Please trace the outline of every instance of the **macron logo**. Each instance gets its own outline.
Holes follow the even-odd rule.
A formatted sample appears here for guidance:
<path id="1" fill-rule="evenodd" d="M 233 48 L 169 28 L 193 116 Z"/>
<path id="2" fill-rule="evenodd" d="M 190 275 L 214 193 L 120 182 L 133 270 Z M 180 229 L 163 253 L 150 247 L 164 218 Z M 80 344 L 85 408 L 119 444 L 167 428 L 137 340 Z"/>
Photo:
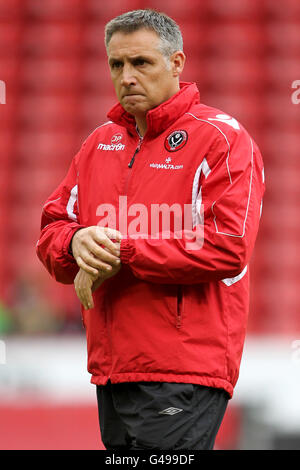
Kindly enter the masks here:
<path id="1" fill-rule="evenodd" d="M 112 151 L 121 151 L 125 149 L 125 145 L 120 143 L 114 144 L 109 144 L 99 143 L 97 147 L 97 150 Z"/>
<path id="2" fill-rule="evenodd" d="M 167 408 L 159 412 L 158 414 L 173 415 L 177 414 L 178 413 L 183 411 L 183 409 L 181 409 L 173 407 L 168 407 L 170 408 Z"/>
<path id="3" fill-rule="evenodd" d="M 240 128 L 239 124 L 236 119 L 229 116 L 225 114 L 220 114 L 216 115 L 216 118 L 208 118 L 209 121 L 215 121 L 222 122 L 236 129 L 240 129 Z"/>

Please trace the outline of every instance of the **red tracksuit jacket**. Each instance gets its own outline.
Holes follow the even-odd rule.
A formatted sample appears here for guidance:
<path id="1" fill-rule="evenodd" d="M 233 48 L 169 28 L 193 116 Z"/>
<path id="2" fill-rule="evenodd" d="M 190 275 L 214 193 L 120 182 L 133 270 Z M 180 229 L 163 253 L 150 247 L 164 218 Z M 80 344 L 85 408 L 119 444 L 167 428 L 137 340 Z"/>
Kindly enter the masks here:
<path id="1" fill-rule="evenodd" d="M 225 389 L 231 397 L 238 377 L 247 321 L 249 298 L 249 263 L 258 230 L 264 186 L 263 165 L 258 147 L 243 127 L 233 118 L 216 109 L 201 104 L 197 87 L 192 83 L 181 83 L 180 92 L 147 114 L 148 128 L 143 140 L 139 138 L 133 118 L 118 103 L 108 114 L 110 121 L 96 129 L 86 140 L 75 157 L 65 179 L 49 198 L 43 207 L 41 236 L 37 244 L 37 254 L 52 276 L 59 282 L 72 283 L 78 270 L 76 263 L 68 251 L 71 238 L 78 228 L 94 225 L 109 226 L 122 231 L 121 254 L 122 267 L 118 274 L 104 282 L 94 294 L 95 309 L 81 311 L 87 335 L 88 365 L 92 383 L 99 384 L 133 381 L 159 381 L 192 383 Z"/>

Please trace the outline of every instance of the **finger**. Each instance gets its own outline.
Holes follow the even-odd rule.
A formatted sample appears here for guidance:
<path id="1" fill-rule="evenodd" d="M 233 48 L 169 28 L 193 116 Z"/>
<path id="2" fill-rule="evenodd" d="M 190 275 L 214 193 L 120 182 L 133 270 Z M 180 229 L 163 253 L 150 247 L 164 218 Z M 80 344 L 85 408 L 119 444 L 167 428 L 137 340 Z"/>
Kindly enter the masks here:
<path id="1" fill-rule="evenodd" d="M 80 297 L 80 301 L 82 304 L 85 310 L 88 310 L 90 308 L 87 300 L 85 296 L 81 295 Z"/>
<path id="2" fill-rule="evenodd" d="M 104 227 L 104 230 L 107 236 L 111 239 L 113 239 L 119 242 L 120 242 L 123 237 L 121 233 L 121 232 L 118 231 L 114 229 L 108 227 Z"/>
<path id="3" fill-rule="evenodd" d="M 79 286 L 76 292 L 79 299 L 83 306 L 86 310 L 89 309 L 88 291 L 88 288 L 85 286 Z"/>
<path id="4" fill-rule="evenodd" d="M 98 276 L 99 273 L 98 270 L 90 266 L 79 256 L 76 259 L 77 265 L 83 270 L 87 273 L 92 275 L 93 276 Z"/>
<path id="5" fill-rule="evenodd" d="M 101 244 L 105 246 L 110 252 L 116 256 L 120 256 L 120 250 L 118 246 L 107 236 L 106 232 L 104 232 L 98 227 L 99 230 L 96 230 L 95 235 L 95 241 L 99 244 Z"/>
<path id="6" fill-rule="evenodd" d="M 86 251 L 80 256 L 84 263 L 90 267 L 90 268 L 94 268 L 98 270 L 110 271 L 111 269 L 111 265 L 97 258 L 92 254 Z M 89 274 L 97 274 L 92 272 Z"/>
<path id="7" fill-rule="evenodd" d="M 76 287 L 75 290 L 78 298 L 81 304 L 83 305 L 84 309 L 87 309 L 87 306 L 83 295 L 80 288 L 78 287 Z"/>
<path id="8" fill-rule="evenodd" d="M 86 295 L 85 299 L 87 308 L 88 309 L 94 308 L 93 296 L 92 295 L 92 291 L 89 287 L 89 289 L 86 289 Z"/>
<path id="9" fill-rule="evenodd" d="M 91 242 L 89 246 L 90 247 L 90 251 L 97 259 L 112 265 L 117 266 L 120 264 L 120 258 L 116 256 L 105 249 L 101 247 L 96 243 L 95 242 Z"/>

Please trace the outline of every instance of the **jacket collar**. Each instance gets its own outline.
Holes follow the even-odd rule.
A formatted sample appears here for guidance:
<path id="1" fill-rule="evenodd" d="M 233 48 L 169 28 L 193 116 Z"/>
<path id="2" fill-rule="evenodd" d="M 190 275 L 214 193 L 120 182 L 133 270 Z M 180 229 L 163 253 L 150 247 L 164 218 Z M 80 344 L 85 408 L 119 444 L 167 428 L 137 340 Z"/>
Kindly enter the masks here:
<path id="1" fill-rule="evenodd" d="M 151 135 L 151 137 L 158 135 L 167 129 L 181 116 L 188 111 L 191 106 L 200 102 L 200 97 L 198 89 L 195 83 L 180 82 L 180 90 L 169 99 L 147 113 L 147 135 Z M 136 134 L 136 123 L 134 117 L 123 109 L 120 103 L 117 103 L 109 112 L 107 116 L 112 121 L 117 124 L 127 128 L 129 132 Z"/>

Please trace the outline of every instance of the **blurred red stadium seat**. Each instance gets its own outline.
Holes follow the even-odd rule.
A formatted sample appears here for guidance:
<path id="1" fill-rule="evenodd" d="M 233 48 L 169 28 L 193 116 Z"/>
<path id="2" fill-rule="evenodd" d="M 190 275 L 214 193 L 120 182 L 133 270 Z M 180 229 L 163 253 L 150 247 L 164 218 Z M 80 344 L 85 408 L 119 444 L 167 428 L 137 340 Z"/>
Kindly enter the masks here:
<path id="1" fill-rule="evenodd" d="M 104 18 L 98 18 L 96 22 L 94 18 L 88 22 L 84 25 L 82 37 L 82 46 L 84 49 L 86 57 L 96 54 L 100 59 L 105 60 L 106 56 L 105 42 L 104 38 L 105 38 L 104 30 L 106 22 Z"/>
<path id="2" fill-rule="evenodd" d="M 181 25 L 181 23 L 187 19 L 196 21 L 200 19 L 205 15 L 207 8 L 208 1 L 204 0 L 200 2 L 197 0 L 189 0 L 188 2 L 184 2 L 181 0 L 164 0 L 163 2 L 159 0 L 151 0 L 151 8 L 161 11 L 165 13 L 170 16 Z"/>
<path id="3" fill-rule="evenodd" d="M 191 17 L 189 21 L 188 20 L 180 22 L 180 25 L 183 37 L 183 43 L 184 51 L 197 54 L 197 55 L 201 55 L 204 51 L 206 42 L 206 29 L 203 24 Z"/>
<path id="4" fill-rule="evenodd" d="M 268 90 L 272 89 L 272 88 L 276 90 L 281 89 L 283 92 L 289 90 L 294 80 L 300 79 L 300 63 L 299 58 L 292 58 L 285 55 L 279 56 L 278 54 L 273 56 L 268 56 L 265 60 L 264 64 L 265 74 L 265 85 Z"/>
<path id="5" fill-rule="evenodd" d="M 23 29 L 23 24 L 20 22 L 9 22 L 0 20 L 0 56 L 6 56 L 11 54 L 15 54 L 21 48 L 22 44 L 21 42 Z"/>
<path id="6" fill-rule="evenodd" d="M 22 49 L 26 54 L 35 55 L 40 55 L 44 58 L 50 56 L 59 57 L 72 54 L 77 54 L 80 52 L 81 42 L 81 27 L 79 23 L 71 22 L 50 22 L 46 23 L 40 23 L 32 25 L 30 28 L 26 28 L 22 40 Z"/>
<path id="7" fill-rule="evenodd" d="M 223 20 L 228 19 L 231 21 L 238 20 L 242 20 L 251 18 L 255 18 L 261 14 L 261 2 L 254 0 L 238 0 L 240 1 L 232 0 L 228 0 L 225 2 L 218 0 L 212 0 L 208 2 L 209 8 L 209 12 L 213 15 L 217 16 Z"/>
<path id="8" fill-rule="evenodd" d="M 294 60 L 299 60 L 300 48 L 300 36 L 299 32 L 300 28 L 300 17 L 298 21 L 295 20 L 285 21 L 280 20 L 271 22 L 265 25 L 264 29 L 265 39 L 265 45 L 268 50 L 273 54 L 282 54 L 289 57 L 294 56 Z"/>
<path id="9" fill-rule="evenodd" d="M 291 128 L 297 126 L 297 122 L 299 122 L 299 107 L 295 104 L 292 103 L 292 94 L 294 90 L 292 89 L 291 84 L 288 88 L 279 92 L 271 91 L 270 92 L 266 91 L 264 98 L 264 113 L 269 127 L 270 126 L 277 126 L 283 128 Z M 299 141 L 300 144 L 300 138 Z"/>
<path id="10" fill-rule="evenodd" d="M 17 221 L 20 214 L 23 213 L 25 220 L 27 214 L 29 222 L 33 220 L 29 217 L 30 211 L 37 212 L 37 207 L 41 209 L 44 202 L 62 181 L 65 176 L 66 172 L 64 168 L 53 165 L 52 171 L 48 168 L 22 168 L 15 172 L 13 184 L 13 198 L 12 213 L 18 213 Z"/>
<path id="11" fill-rule="evenodd" d="M 40 20 L 71 20 L 77 18 L 79 18 L 84 8 L 85 0 L 70 0 L 66 1 L 58 0 L 48 0 L 41 2 L 34 0 L 27 0 L 26 5 L 26 11 L 27 15 Z"/>
<path id="12" fill-rule="evenodd" d="M 126 12 L 127 11 L 134 10 L 140 8 L 140 0 L 126 0 L 124 3 L 124 0 L 115 0 L 108 2 L 104 1 L 92 0 L 85 0 L 86 10 L 86 14 L 93 18 L 97 17 L 101 17 L 108 21 L 114 17 Z"/>
<path id="13" fill-rule="evenodd" d="M 29 58 L 24 61 L 22 68 L 22 74 L 21 79 L 24 87 L 38 91 L 54 91 L 71 90 L 76 91 L 80 88 L 81 58 L 77 55 L 61 58 L 54 57 L 50 58 L 43 57 L 37 58 Z"/>
<path id="14" fill-rule="evenodd" d="M 279 162 L 286 165 L 293 165 L 297 164 L 297 168 L 299 168 L 298 164 L 299 160 L 299 146 L 300 142 L 299 131 L 295 130 L 289 129 L 288 125 L 284 129 L 284 120 L 276 126 L 270 126 L 264 131 L 263 145 L 266 151 L 270 155 L 271 159 L 271 164 L 275 164 Z"/>
<path id="15" fill-rule="evenodd" d="M 11 55 L 4 56 L 0 55 L 0 75 L 1 79 L 6 83 L 7 93 L 11 90 L 13 90 L 19 86 L 20 80 L 21 63 L 17 56 Z"/>
<path id="16" fill-rule="evenodd" d="M 11 178 L 12 176 L 11 171 L 11 167 L 7 165 L 1 165 L 0 180 L 0 189 L 1 187 L 0 196 L 0 206 L 2 209 L 3 205 L 9 204 L 10 200 Z M 1 216 L 1 220 L 3 220 L 2 218 Z"/>
<path id="17" fill-rule="evenodd" d="M 258 23 L 251 22 L 239 23 L 229 23 L 216 24 L 212 23 L 207 26 L 205 34 L 205 47 L 207 55 L 214 58 L 216 55 L 221 56 L 229 56 L 235 58 L 242 58 L 245 56 L 251 57 L 255 56 L 264 50 L 264 41 L 263 32 Z"/>
<path id="18" fill-rule="evenodd" d="M 77 132 L 67 132 L 67 130 L 61 128 L 57 130 L 40 130 L 32 129 L 27 131 L 23 130 L 18 136 L 18 139 L 15 146 L 18 160 L 18 169 L 21 166 L 43 168 L 50 168 L 54 166 L 61 168 L 66 168 L 75 154 L 80 149 L 76 143 Z"/>
<path id="19" fill-rule="evenodd" d="M 217 59 L 208 59 L 204 62 L 203 69 L 203 78 L 206 80 L 207 86 L 222 90 L 226 92 L 230 90 L 233 92 L 237 92 L 245 90 L 251 90 L 261 88 L 264 79 L 263 72 L 258 58 L 252 55 L 241 58 L 221 57 Z"/>
<path id="20" fill-rule="evenodd" d="M 300 19 L 300 2 L 297 0 L 286 0 L 283 2 L 271 0 L 264 0 L 264 10 L 266 15 L 270 20 L 275 18 L 281 21 L 287 19 L 295 20 L 296 19 Z"/>
<path id="21" fill-rule="evenodd" d="M 0 146 L 1 144 L 0 161 L 1 171 L 7 166 L 11 166 L 13 162 L 13 156 L 16 145 L 16 137 L 12 129 L 6 129 L 0 128 Z"/>
<path id="22" fill-rule="evenodd" d="M 92 57 L 85 60 L 82 68 L 81 83 L 86 92 L 90 92 L 92 91 L 97 94 L 101 92 L 103 95 L 108 94 L 112 94 L 114 90 L 110 74 L 108 63 L 106 57 Z"/>
<path id="23" fill-rule="evenodd" d="M 26 10 L 26 5 L 25 5 L 23 0 L 0 0 L 0 20 L 9 20 L 9 21 L 18 19 L 22 18 L 25 8 Z"/>
<path id="24" fill-rule="evenodd" d="M 272 189 L 268 194 L 268 200 L 273 202 L 275 209 L 279 203 L 292 207 L 300 201 L 300 187 L 299 183 L 300 163 L 299 159 L 291 162 L 289 157 L 287 154 L 287 164 L 282 164 L 274 162 L 268 169 L 267 179 Z M 300 218 L 298 218 L 293 222 L 297 223 L 300 231 Z M 295 237 L 296 232 L 287 232 L 291 237 Z M 297 237 L 300 235 L 297 232 Z M 286 160 L 284 154 L 284 161 Z"/>
<path id="25" fill-rule="evenodd" d="M 89 134 L 97 127 L 108 121 L 107 114 L 108 112 L 117 101 L 116 97 L 112 93 L 111 95 L 93 94 L 85 94 L 85 96 L 83 97 L 80 109 L 80 114 L 82 118 L 82 122 Z"/>
<path id="26" fill-rule="evenodd" d="M 30 94 L 25 95 L 20 99 L 19 112 L 19 118 L 22 126 L 33 126 L 36 128 L 52 129 L 62 127 L 66 130 L 75 126 L 78 121 L 78 117 L 77 115 L 79 103 L 79 98 L 76 94 L 68 93 L 61 94 L 59 93 L 45 93 L 40 95 Z"/>
<path id="27" fill-rule="evenodd" d="M 6 105 L 0 105 L 0 129 L 4 131 L 13 131 L 17 124 L 18 120 L 18 115 L 16 111 L 18 106 L 18 97 L 16 93 L 12 94 L 10 93 L 13 91 L 6 87 Z"/>
<path id="28" fill-rule="evenodd" d="M 186 61 L 185 63 L 183 72 L 181 76 L 181 80 L 185 82 L 197 82 L 201 80 L 205 74 L 204 66 L 204 62 L 200 55 L 198 56 L 194 53 L 185 52 L 186 54 Z"/>

